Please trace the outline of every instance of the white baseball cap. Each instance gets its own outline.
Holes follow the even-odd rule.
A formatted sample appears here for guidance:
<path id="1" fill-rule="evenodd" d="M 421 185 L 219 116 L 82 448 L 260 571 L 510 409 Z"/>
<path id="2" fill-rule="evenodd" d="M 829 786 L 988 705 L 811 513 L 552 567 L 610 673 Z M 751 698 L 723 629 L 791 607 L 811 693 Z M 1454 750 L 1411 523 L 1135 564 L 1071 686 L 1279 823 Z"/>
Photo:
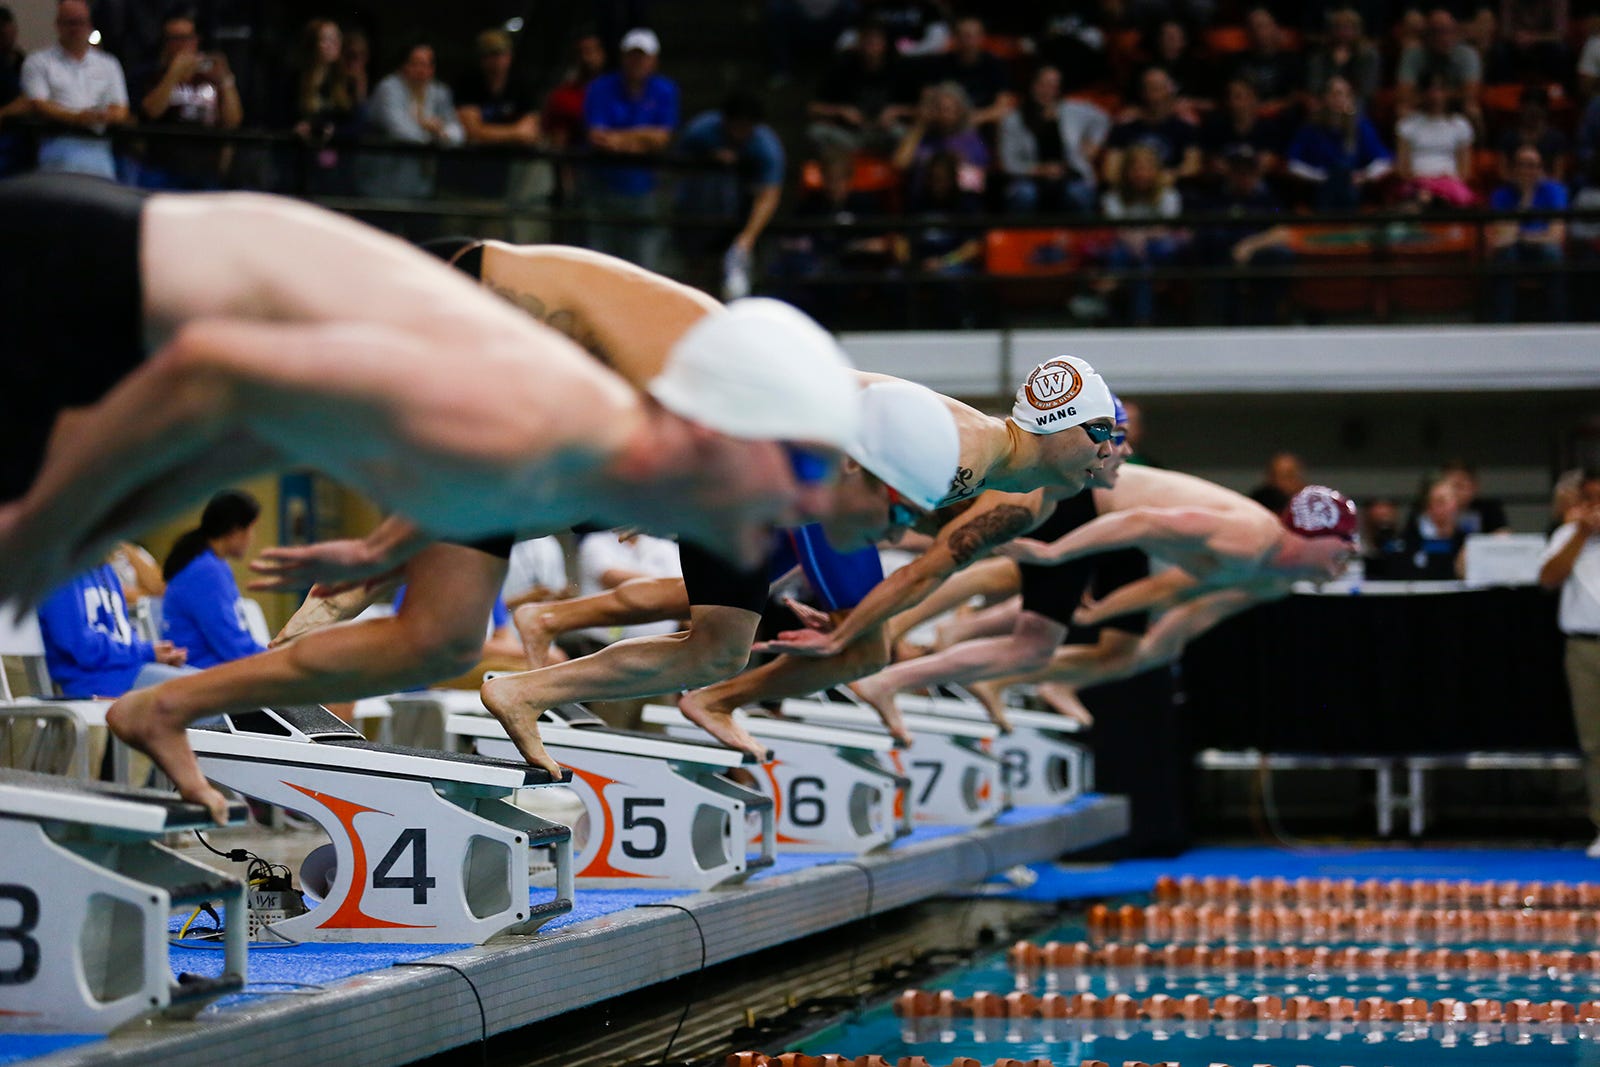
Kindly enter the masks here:
<path id="1" fill-rule="evenodd" d="M 660 50 L 660 41 L 655 32 L 650 29 L 641 27 L 630 30 L 622 38 L 620 44 L 620 52 L 626 52 L 632 50 L 638 50 L 653 56 L 658 55 Z"/>
<path id="2" fill-rule="evenodd" d="M 1114 401 L 1109 387 L 1086 360 L 1064 355 L 1043 362 L 1031 372 L 1017 391 L 1011 417 L 1023 431 L 1038 435 L 1048 435 L 1098 419 L 1115 419 Z"/>
<path id="3" fill-rule="evenodd" d="M 909 502 L 925 510 L 932 510 L 946 494 L 959 462 L 960 440 L 955 421 L 945 400 L 930 389 L 910 382 L 875 382 L 861 392 L 862 422 L 859 440 L 845 452 Z"/>
<path id="4" fill-rule="evenodd" d="M 851 364 L 834 338 L 807 315 L 788 304 L 768 298 L 746 298 L 704 316 L 675 344 L 661 373 L 647 384 L 646 391 L 668 410 L 715 431 L 737 438 L 820 443 L 847 452 L 857 443 L 861 429 L 861 389 Z"/>

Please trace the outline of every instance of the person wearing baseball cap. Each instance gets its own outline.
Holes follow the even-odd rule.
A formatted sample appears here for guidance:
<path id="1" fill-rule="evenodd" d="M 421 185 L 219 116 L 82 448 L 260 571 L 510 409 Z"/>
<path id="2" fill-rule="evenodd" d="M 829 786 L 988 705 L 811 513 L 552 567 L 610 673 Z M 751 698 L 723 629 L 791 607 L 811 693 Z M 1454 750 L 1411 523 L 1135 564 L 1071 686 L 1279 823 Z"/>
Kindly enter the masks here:
<path id="1" fill-rule="evenodd" d="M 680 122 L 680 92 L 675 82 L 657 72 L 661 43 L 653 30 L 641 27 L 630 30 L 620 39 L 618 70 L 597 76 L 589 85 L 584 99 L 584 118 L 590 146 L 605 152 L 636 156 L 656 154 L 666 150 Z M 587 245 L 655 270 L 661 267 L 666 230 L 656 223 L 657 170 L 648 166 L 601 166 L 588 169 L 584 196 L 590 210 L 611 220 L 592 224 Z"/>

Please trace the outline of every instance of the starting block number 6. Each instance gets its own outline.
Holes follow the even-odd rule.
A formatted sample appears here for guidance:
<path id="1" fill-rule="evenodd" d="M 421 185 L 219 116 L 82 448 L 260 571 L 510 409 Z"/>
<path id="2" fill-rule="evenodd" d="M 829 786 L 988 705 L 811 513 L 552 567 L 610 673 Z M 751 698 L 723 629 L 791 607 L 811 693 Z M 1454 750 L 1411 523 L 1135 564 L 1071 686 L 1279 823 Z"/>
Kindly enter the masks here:
<path id="1" fill-rule="evenodd" d="M 0 917 L 7 910 L 5 902 L 14 902 L 19 913 L 12 922 L 0 920 L 0 946 L 15 944 L 20 957 L 15 967 L 0 966 L 0 985 L 21 985 L 31 982 L 39 973 L 41 944 L 30 935 L 38 926 L 40 911 L 38 895 L 30 887 L 14 884 L 0 884 Z M 6 950 L 0 947 L 0 959 Z"/>

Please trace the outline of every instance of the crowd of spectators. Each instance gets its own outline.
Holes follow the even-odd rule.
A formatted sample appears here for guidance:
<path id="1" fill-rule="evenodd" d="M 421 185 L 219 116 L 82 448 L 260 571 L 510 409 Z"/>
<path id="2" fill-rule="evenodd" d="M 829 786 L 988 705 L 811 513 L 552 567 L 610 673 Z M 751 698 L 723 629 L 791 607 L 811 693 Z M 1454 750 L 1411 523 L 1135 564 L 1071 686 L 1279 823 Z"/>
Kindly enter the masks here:
<path id="1" fill-rule="evenodd" d="M 0 7 L 0 121 L 27 114 L 54 127 L 23 145 L 12 123 L 0 127 L 0 168 L 86 171 L 165 190 L 248 184 L 243 153 L 211 141 L 160 136 L 162 130 L 276 130 L 300 141 L 308 191 L 407 200 L 446 194 L 528 203 L 549 196 L 586 212 L 586 228 L 561 235 L 659 269 L 665 264 L 669 217 L 727 220 L 679 229 L 678 254 L 714 266 L 728 296 L 748 290 L 759 265 L 798 281 L 866 267 L 949 278 L 983 270 L 986 231 L 1045 213 L 1136 224 L 1081 237 L 1071 255 L 1088 267 L 1075 311 L 1153 322 L 1161 267 L 1180 262 L 1276 268 L 1294 259 L 1293 240 L 1276 222 L 1377 207 L 1416 213 L 1475 206 L 1538 212 L 1600 202 L 1600 13 L 1574 14 L 1567 0 L 1239 4 L 1220 0 L 1105 0 L 1016 6 L 985 16 L 943 0 L 770 0 L 774 81 L 806 86 L 804 117 L 786 146 L 748 90 L 696 115 L 685 110 L 654 30 L 636 26 L 612 39 L 580 34 L 565 71 L 533 71 L 517 57 L 519 20 L 476 33 L 472 63 L 441 73 L 434 41 L 409 41 L 386 68 L 358 27 L 313 18 L 269 85 L 240 86 L 226 56 L 187 13 L 173 9 L 148 56 L 102 50 L 86 0 L 59 0 L 55 44 L 24 57 L 15 48 L 15 21 Z M 1493 261 L 1542 269 L 1592 251 L 1593 234 L 1536 218 L 1496 226 L 1486 246 Z M 1271 278 L 1213 284 L 1206 295 L 1225 322 L 1271 321 L 1283 316 L 1286 285 Z M 761 241 L 788 186 L 791 213 L 832 224 L 865 216 L 928 215 L 872 233 Z M 602 160 L 528 168 L 511 155 L 357 151 L 375 142 L 426 147 L 591 148 Z M 1494 287 L 1493 316 L 1513 319 L 1522 293 L 1510 277 Z M 1567 315 L 1565 287 L 1540 285 L 1545 318 Z M 132 124 L 141 135 L 116 142 L 79 133 Z M 669 151 L 713 166 L 662 169 L 655 158 Z M 1253 222 L 1200 223 L 1204 215 L 1248 216 Z"/>

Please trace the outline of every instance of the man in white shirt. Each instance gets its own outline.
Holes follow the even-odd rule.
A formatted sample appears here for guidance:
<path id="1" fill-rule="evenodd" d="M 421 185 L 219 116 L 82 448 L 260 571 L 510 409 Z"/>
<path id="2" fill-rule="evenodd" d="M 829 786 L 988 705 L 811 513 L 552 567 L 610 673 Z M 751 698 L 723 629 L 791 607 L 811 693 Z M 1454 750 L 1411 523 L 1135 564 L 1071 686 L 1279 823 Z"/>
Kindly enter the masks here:
<path id="1" fill-rule="evenodd" d="M 586 535 L 578 545 L 577 558 L 581 596 L 602 593 L 635 578 L 682 578 L 677 544 L 672 541 L 646 535 L 624 535 L 612 530 Z M 627 638 L 661 636 L 684 628 L 677 620 L 667 620 L 623 626 L 586 628 L 578 632 L 601 645 L 608 645 Z"/>
<path id="2" fill-rule="evenodd" d="M 56 18 L 58 45 L 30 54 L 22 65 L 21 82 L 23 95 L 33 102 L 32 113 L 54 122 L 100 132 L 110 126 L 129 122 L 128 96 L 124 74 L 119 61 L 89 44 L 93 26 L 86 0 L 60 0 Z M 43 138 L 39 147 L 38 170 L 83 173 L 115 180 L 116 172 L 110 141 L 75 137 Z"/>
<path id="3" fill-rule="evenodd" d="M 1583 751 L 1591 821 L 1600 829 L 1600 535 L 1600 470 L 1585 471 L 1577 504 L 1567 512 L 1564 524 L 1554 532 L 1542 558 L 1539 581 L 1543 588 L 1561 591 L 1559 625 L 1566 638 L 1565 665 L 1577 735 Z M 1586 850 L 1590 858 L 1600 858 L 1600 836 Z"/>
<path id="4" fill-rule="evenodd" d="M 522 604 L 540 602 L 570 595 L 566 558 L 561 542 L 554 535 L 517 541 L 512 547 L 507 562 L 507 574 L 502 586 L 502 596 L 509 608 L 514 609 Z"/>

